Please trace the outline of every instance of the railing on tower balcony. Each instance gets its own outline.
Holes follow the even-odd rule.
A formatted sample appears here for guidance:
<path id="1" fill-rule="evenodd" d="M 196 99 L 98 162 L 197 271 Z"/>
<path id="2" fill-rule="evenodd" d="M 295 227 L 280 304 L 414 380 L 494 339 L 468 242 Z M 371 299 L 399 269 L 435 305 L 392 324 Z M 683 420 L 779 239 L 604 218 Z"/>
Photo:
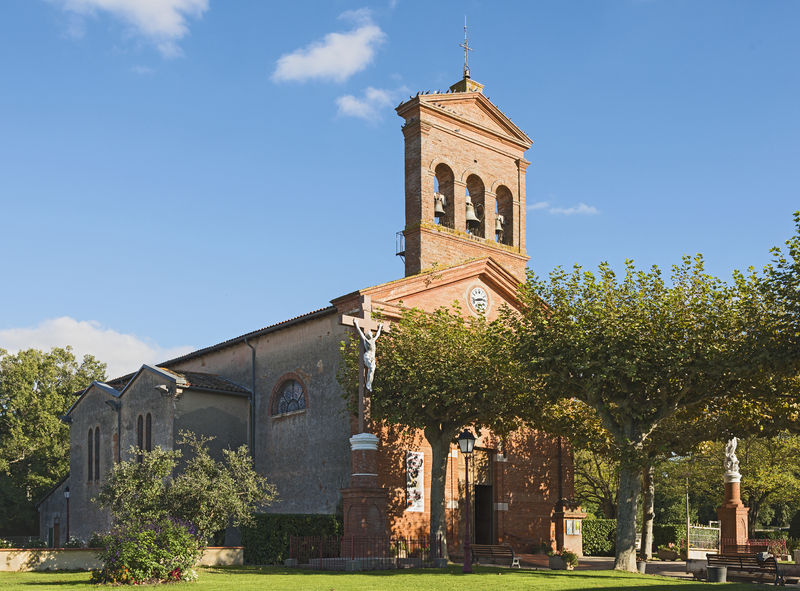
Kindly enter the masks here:
<path id="1" fill-rule="evenodd" d="M 400 232 L 396 232 L 396 256 L 400 256 L 404 263 L 405 261 L 405 240 L 403 232 L 399 231 Z"/>
<path id="2" fill-rule="evenodd" d="M 441 538 L 432 550 L 429 537 L 422 539 L 387 537 L 337 536 L 290 536 L 290 558 L 297 560 L 298 565 L 317 570 L 384 570 L 402 568 L 416 568 L 432 565 L 434 560 L 442 555 L 443 544 Z"/>

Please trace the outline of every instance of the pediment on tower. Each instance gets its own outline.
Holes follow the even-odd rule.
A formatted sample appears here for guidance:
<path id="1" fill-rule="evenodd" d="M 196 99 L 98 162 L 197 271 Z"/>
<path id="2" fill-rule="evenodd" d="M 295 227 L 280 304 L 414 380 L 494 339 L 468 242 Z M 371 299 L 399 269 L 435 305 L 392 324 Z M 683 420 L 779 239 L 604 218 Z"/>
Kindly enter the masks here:
<path id="1" fill-rule="evenodd" d="M 532 140 L 486 97 L 479 92 L 454 92 L 456 93 L 419 95 L 420 107 L 425 107 L 438 114 L 451 119 L 455 122 L 465 123 L 503 137 L 523 146 L 527 150 L 532 144 Z"/>
<path id="2" fill-rule="evenodd" d="M 370 301 L 373 312 L 377 311 L 390 321 L 399 318 L 402 308 L 419 308 L 430 312 L 441 307 L 452 307 L 456 302 L 464 314 L 476 314 L 483 300 L 487 317 L 492 320 L 497 317 L 504 306 L 519 309 L 517 294 L 519 281 L 492 258 L 486 257 L 450 267 L 432 269 L 401 279 L 360 290 L 330 301 L 343 314 L 357 313 L 365 297 Z"/>

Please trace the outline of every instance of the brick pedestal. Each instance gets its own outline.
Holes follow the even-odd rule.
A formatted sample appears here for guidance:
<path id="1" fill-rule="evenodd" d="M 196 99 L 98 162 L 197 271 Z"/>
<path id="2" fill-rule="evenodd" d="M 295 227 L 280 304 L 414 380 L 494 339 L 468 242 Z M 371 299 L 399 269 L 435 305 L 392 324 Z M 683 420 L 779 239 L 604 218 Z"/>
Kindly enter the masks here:
<path id="1" fill-rule="evenodd" d="M 726 546 L 747 544 L 748 536 L 748 515 L 749 509 L 743 505 L 740 496 L 740 484 L 738 475 L 730 477 L 726 474 L 725 491 L 725 502 L 718 508 L 717 512 L 720 523 L 720 551 L 725 552 Z"/>
<path id="2" fill-rule="evenodd" d="M 341 490 L 343 500 L 344 528 L 343 552 L 354 557 L 371 557 L 384 555 L 388 549 L 387 520 L 387 490 L 378 486 L 377 465 L 377 449 L 378 437 L 368 433 L 361 433 L 351 437 L 352 470 L 350 486 Z"/>
<path id="3" fill-rule="evenodd" d="M 583 557 L 582 548 L 582 520 L 588 515 L 581 511 L 580 507 L 568 501 L 559 501 L 556 505 L 552 518 L 554 523 L 556 547 L 554 550 L 563 548 L 576 553 L 579 557 Z"/>

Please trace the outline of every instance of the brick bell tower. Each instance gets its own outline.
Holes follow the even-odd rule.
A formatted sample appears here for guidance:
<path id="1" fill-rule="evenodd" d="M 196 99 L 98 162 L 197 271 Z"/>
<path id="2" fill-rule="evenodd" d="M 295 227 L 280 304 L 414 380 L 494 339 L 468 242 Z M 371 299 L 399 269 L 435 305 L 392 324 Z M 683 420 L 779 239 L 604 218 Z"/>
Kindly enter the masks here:
<path id="1" fill-rule="evenodd" d="M 478 258 L 491 257 L 523 283 L 528 259 L 525 246 L 526 217 L 525 174 L 529 162 L 522 157 L 532 144 L 531 139 L 483 95 L 483 85 L 471 79 L 465 62 L 464 77 L 444 93 L 421 93 L 398 106 L 396 112 L 406 121 L 402 128 L 405 141 L 405 205 L 404 252 L 406 277 L 435 266 L 447 267 Z"/>

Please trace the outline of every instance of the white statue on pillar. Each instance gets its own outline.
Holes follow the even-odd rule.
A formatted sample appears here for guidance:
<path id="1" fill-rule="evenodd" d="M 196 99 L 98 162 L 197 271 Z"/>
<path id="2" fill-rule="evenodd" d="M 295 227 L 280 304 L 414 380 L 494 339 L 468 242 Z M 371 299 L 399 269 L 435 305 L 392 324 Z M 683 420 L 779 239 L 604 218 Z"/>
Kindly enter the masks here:
<path id="1" fill-rule="evenodd" d="M 740 482 L 741 478 L 741 475 L 739 471 L 739 462 L 735 452 L 737 447 L 738 441 L 736 437 L 734 437 L 726 443 L 725 450 L 725 458 L 724 462 L 725 474 L 725 482 Z"/>
<path id="2" fill-rule="evenodd" d="M 372 386 L 376 365 L 376 342 L 381 333 L 384 324 L 379 324 L 376 333 L 373 335 L 369 329 L 366 330 L 367 335 L 360 327 L 356 318 L 353 323 L 361 338 L 364 348 L 363 360 L 367 371 L 365 386 L 368 391 L 372 392 Z"/>

